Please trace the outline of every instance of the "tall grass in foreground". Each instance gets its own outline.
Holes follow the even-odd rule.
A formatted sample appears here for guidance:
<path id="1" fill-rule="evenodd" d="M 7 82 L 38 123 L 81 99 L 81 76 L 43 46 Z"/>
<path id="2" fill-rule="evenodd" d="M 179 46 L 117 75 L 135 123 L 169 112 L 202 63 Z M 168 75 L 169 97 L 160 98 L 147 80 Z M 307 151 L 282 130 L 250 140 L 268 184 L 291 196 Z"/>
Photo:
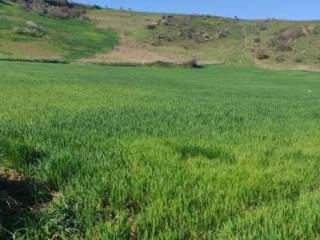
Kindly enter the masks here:
<path id="1" fill-rule="evenodd" d="M 236 239 L 318 239 L 320 235 L 319 151 L 320 137 L 319 113 L 320 75 L 315 73 L 266 71 L 248 67 L 208 67 L 199 70 L 187 69 L 172 69 L 60 65 L 0 62 L 0 152 L 3 166 L 15 168 L 36 179 L 51 186 L 59 193 L 57 198 L 41 210 L 21 216 L 19 227 L 12 223 L 6 223 L 17 239 Z"/>

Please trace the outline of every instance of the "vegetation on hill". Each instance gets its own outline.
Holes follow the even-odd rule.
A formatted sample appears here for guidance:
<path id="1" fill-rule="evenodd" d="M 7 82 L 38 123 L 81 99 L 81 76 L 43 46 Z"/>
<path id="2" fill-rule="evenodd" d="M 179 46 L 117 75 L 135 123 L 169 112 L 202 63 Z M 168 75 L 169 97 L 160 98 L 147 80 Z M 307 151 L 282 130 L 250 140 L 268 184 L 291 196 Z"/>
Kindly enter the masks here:
<path id="1" fill-rule="evenodd" d="M 0 177 L 0 201 L 2 225 L 18 239 L 235 239 L 320 239 L 319 224 L 320 195 L 319 178 L 319 99 L 320 89 L 319 74 L 298 72 L 261 70 L 253 67 L 213 66 L 197 69 L 134 67 L 118 67 L 47 64 L 15 63 L 0 62 Z"/>
<path id="2" fill-rule="evenodd" d="M 86 10 L 85 6 L 78 5 L 70 2 L 71 1 L 65 0 L 13 0 L 13 2 L 15 2 L 19 4 L 25 8 L 25 9 L 34 11 L 41 15 L 48 16 L 48 17 L 65 18 L 84 18 L 85 16 Z"/>
<path id="3" fill-rule="evenodd" d="M 134 64 L 160 62 L 179 64 L 195 58 L 206 64 L 236 64 L 249 65 L 256 64 L 263 67 L 300 68 L 320 70 L 320 21 L 285 21 L 272 19 L 268 20 L 244 20 L 198 15 L 191 16 L 185 15 L 172 15 L 154 14 L 112 10 L 97 9 L 71 3 L 67 1 L 31 0 L 14 0 L 17 2 L 5 1 L 0 2 L 0 37 L 1 41 L 0 52 L 0 58 L 25 59 L 49 59 L 72 60 L 88 63 L 129 63 Z"/>
<path id="4" fill-rule="evenodd" d="M 120 37 L 119 46 L 114 51 L 109 54 L 99 54 L 91 58 L 87 61 L 94 62 L 152 62 L 160 60 L 180 63 L 195 57 L 199 59 L 203 63 L 213 64 L 218 63 L 234 63 L 251 64 L 250 52 L 246 52 L 242 51 L 243 45 L 241 37 L 241 28 L 232 21 L 227 19 L 211 17 L 191 16 L 182 16 L 141 13 L 110 10 L 92 10 L 87 13 L 91 21 L 95 22 L 97 27 L 104 28 L 111 27 Z"/>
<path id="5" fill-rule="evenodd" d="M 101 62 L 146 61 L 165 60 L 179 62 L 195 57 L 204 63 L 255 64 L 262 66 L 277 66 L 285 68 L 303 66 L 307 66 L 320 70 L 320 51 L 318 47 L 320 43 L 320 22 L 316 21 L 285 21 L 272 19 L 254 21 L 205 16 L 170 15 L 152 14 L 110 10 L 92 10 L 88 12 L 89 18 L 99 27 L 103 28 L 110 27 L 120 36 L 120 46 L 111 53 L 98 55 L 90 58 L 90 62 Z M 258 53 L 264 53 L 259 58 Z M 134 53 L 138 56 L 134 59 Z M 126 60 L 124 55 L 129 56 Z M 141 55 L 147 57 L 142 59 Z"/>
<path id="6" fill-rule="evenodd" d="M 77 19 L 65 19 L 53 18 L 46 16 L 42 16 L 33 11 L 28 11 L 24 8 L 14 3 L 7 1 L 2 1 L 0 5 L 0 59 L 47 59 L 66 60 L 68 61 L 90 56 L 102 51 L 109 51 L 117 44 L 117 37 L 115 33 L 108 28 L 102 30 L 97 28 L 93 24 L 88 21 Z"/>

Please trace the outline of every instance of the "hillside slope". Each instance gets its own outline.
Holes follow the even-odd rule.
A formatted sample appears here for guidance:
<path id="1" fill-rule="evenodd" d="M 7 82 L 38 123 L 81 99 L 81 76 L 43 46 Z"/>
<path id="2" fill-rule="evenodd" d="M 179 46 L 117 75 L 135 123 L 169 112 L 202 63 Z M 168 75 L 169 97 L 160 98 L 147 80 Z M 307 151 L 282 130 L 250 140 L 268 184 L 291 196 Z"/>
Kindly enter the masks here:
<path id="1" fill-rule="evenodd" d="M 205 16 L 169 15 L 140 13 L 110 10 L 93 10 L 89 12 L 90 19 L 100 28 L 112 28 L 120 37 L 120 45 L 113 52 L 105 54 L 99 54 L 86 60 L 92 62 L 135 62 L 170 61 L 181 62 L 196 56 L 202 63 L 214 64 L 219 63 L 242 64 L 257 64 L 261 66 L 267 66 L 287 68 L 291 67 L 295 68 L 320 69 L 320 21 L 314 21 L 305 22 L 272 20 L 255 21 L 237 20 L 217 17 Z"/>
<path id="2" fill-rule="evenodd" d="M 0 59 L 39 59 L 72 60 L 83 57 L 89 56 L 101 51 L 107 52 L 116 44 L 117 40 L 116 34 L 109 29 L 98 29 L 92 23 L 78 19 L 64 19 L 52 18 L 41 16 L 33 11 L 29 11 L 11 2 L 1 1 L 0 4 Z"/>
<path id="3" fill-rule="evenodd" d="M 262 67 L 320 70 L 320 21 L 299 22 L 295 21 L 267 20 L 251 21 L 208 16 L 169 15 L 98 9 L 87 9 L 87 20 L 73 19 L 63 19 L 41 16 L 35 12 L 29 11 L 11 2 L 1 1 L 0 6 L 0 59 L 53 59 L 73 61 L 84 63 L 150 63 L 159 61 L 166 62 L 181 63 L 196 57 L 202 64 L 235 64 L 250 65 L 255 64 Z M 41 34 L 33 34 L 34 23 Z"/>

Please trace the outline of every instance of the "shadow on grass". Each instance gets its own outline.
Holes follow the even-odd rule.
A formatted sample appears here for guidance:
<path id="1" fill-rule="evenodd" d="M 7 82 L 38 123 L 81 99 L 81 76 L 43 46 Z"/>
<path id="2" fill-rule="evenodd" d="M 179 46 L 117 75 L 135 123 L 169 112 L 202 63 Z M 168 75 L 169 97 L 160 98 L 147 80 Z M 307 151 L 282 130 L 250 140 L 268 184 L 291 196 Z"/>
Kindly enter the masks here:
<path id="1" fill-rule="evenodd" d="M 32 179 L 26 178 L 11 170 L 0 170 L 0 217 L 1 223 L 0 239 L 11 239 L 11 233 L 18 229 L 24 228 L 27 217 L 28 219 L 32 218 L 38 211 L 46 206 L 52 199 L 51 188 L 47 184 L 38 182 Z"/>
<path id="2" fill-rule="evenodd" d="M 172 146 L 179 155 L 181 160 L 186 160 L 199 157 L 204 158 L 210 160 L 216 160 L 220 162 L 231 163 L 235 163 L 236 159 L 233 153 L 225 149 L 218 147 L 204 147 L 196 145 L 180 145 L 176 146 Z"/>

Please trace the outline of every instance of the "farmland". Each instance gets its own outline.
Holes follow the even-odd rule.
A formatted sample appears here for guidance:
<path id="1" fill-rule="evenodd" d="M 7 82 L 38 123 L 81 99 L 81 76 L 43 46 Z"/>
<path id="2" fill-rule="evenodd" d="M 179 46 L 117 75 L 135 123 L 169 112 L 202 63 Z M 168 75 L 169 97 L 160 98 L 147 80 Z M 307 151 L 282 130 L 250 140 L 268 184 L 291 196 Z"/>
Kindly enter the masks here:
<path id="1" fill-rule="evenodd" d="M 250 20 L 195 14 L 191 15 L 137 12 L 123 8 L 118 10 L 78 4 L 72 1 L 58 0 L 0 0 L 0 240 L 49 240 L 163 239 L 320 239 L 320 149 L 320 20 L 292 21 L 272 19 Z"/>
<path id="2" fill-rule="evenodd" d="M 320 141 L 319 106 L 320 74 L 297 71 L 278 71 L 259 69 L 252 66 L 215 65 L 200 69 L 141 67 L 113 67 L 109 66 L 18 63 L 1 61 L 0 66 L 0 149 L 1 167 L 0 182 L 9 196 L 1 198 L 0 205 L 4 215 L 9 221 L 2 221 L 3 227 L 17 239 L 295 239 L 316 239 L 320 237 L 319 147 Z M 2 200 L 11 198 L 20 204 L 8 210 Z M 10 188 L 15 183 L 15 192 Z"/>

